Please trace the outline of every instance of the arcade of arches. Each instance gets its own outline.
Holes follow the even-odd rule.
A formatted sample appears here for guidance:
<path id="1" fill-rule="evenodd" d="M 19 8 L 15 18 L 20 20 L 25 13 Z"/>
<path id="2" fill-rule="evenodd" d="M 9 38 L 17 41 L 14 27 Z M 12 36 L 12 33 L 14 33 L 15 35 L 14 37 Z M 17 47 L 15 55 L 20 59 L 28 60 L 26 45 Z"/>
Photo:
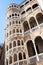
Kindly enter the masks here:
<path id="1" fill-rule="evenodd" d="M 30 18 L 29 21 L 28 21 L 24 21 L 23 25 L 24 29 L 24 32 L 28 31 L 31 27 L 32 29 L 33 28 L 39 24 L 43 23 L 43 14 L 42 13 L 38 13 L 37 15 L 36 13 L 36 19 L 33 17 Z M 29 24 L 31 24 L 30 25 L 30 28 L 29 28 Z M 30 23 L 28 24 L 28 22 Z M 37 23 L 38 23 L 38 24 L 37 25 Z"/>
<path id="2" fill-rule="evenodd" d="M 36 47 L 37 52 L 38 54 L 43 53 L 43 39 L 39 36 L 37 36 L 34 41 L 36 43 L 34 43 Z M 29 41 L 25 44 L 27 44 L 28 56 L 30 57 L 35 55 L 35 53 L 36 55 L 35 50 L 32 40 L 27 40 Z"/>

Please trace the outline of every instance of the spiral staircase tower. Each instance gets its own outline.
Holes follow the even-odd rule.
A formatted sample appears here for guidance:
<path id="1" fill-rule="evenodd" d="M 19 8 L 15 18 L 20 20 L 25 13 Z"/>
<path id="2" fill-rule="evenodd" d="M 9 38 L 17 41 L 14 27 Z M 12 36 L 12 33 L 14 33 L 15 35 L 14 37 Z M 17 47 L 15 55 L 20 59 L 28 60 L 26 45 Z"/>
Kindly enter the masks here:
<path id="1" fill-rule="evenodd" d="M 39 65 L 38 62 L 43 61 L 43 12 L 40 7 L 40 5 L 39 5 L 37 0 L 25 0 L 25 1 L 18 5 L 19 4 L 12 3 L 8 6 L 7 11 L 7 15 L 6 13 L 7 19 L 5 33 L 5 65 L 28 65 L 32 64 L 35 65 Z"/>

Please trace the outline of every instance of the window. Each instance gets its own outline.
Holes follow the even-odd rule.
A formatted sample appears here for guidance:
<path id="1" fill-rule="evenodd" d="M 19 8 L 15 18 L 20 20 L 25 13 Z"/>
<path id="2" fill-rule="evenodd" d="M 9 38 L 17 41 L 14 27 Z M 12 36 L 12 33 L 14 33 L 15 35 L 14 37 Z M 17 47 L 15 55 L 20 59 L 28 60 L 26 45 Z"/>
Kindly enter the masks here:
<path id="1" fill-rule="evenodd" d="M 29 7 L 26 11 L 32 10 L 31 9 L 31 7 Z"/>
<path id="2" fill-rule="evenodd" d="M 34 4 L 32 7 L 33 9 L 37 7 L 38 5 L 39 4 Z"/>
<path id="3" fill-rule="evenodd" d="M 35 55 L 35 51 L 32 40 L 30 40 L 25 44 L 27 44 L 28 56 L 30 57 Z"/>
<path id="4" fill-rule="evenodd" d="M 23 6 L 20 6 L 21 9 L 24 5 L 21 5 Z"/>
<path id="5" fill-rule="evenodd" d="M 8 52 L 8 45 L 6 47 Z"/>
<path id="6" fill-rule="evenodd" d="M 19 14 L 18 15 L 19 17 Z"/>
<path id="7" fill-rule="evenodd" d="M 21 44 L 24 45 L 23 40 L 21 40 Z"/>
<path id="8" fill-rule="evenodd" d="M 15 15 L 16 16 L 17 16 L 16 12 Z"/>
<path id="9" fill-rule="evenodd" d="M 13 42 L 13 47 L 17 46 L 16 45 L 16 41 Z"/>
<path id="10" fill-rule="evenodd" d="M 9 44 L 9 49 L 13 48 L 12 47 L 12 43 Z"/>
<path id="11" fill-rule="evenodd" d="M 13 63 L 12 62 L 12 57 L 10 55 L 9 60 L 9 64 Z"/>
<path id="12" fill-rule="evenodd" d="M 14 62 L 17 61 L 17 56 L 18 55 L 14 54 Z"/>
<path id="13" fill-rule="evenodd" d="M 36 18 L 39 24 L 43 23 L 43 14 L 42 13 L 38 13 L 36 16 Z"/>
<path id="14" fill-rule="evenodd" d="M 24 33 L 25 32 L 29 30 L 29 26 L 27 21 L 24 21 L 23 25 L 24 29 Z"/>
<path id="15" fill-rule="evenodd" d="M 23 58 L 26 59 L 26 56 L 24 52 L 23 53 Z"/>
<path id="16" fill-rule="evenodd" d="M 24 14 L 26 12 L 24 11 L 20 14 Z"/>
<path id="17" fill-rule="evenodd" d="M 29 21 L 30 25 L 31 28 L 36 27 L 34 26 L 38 26 L 37 25 L 36 21 L 34 17 L 31 17 Z"/>
<path id="18" fill-rule="evenodd" d="M 22 60 L 22 53 L 19 53 L 19 60 Z"/>
<path id="19" fill-rule="evenodd" d="M 43 40 L 41 36 L 37 36 L 35 39 L 35 43 L 37 52 L 38 54 L 43 53 Z"/>
<path id="20" fill-rule="evenodd" d="M 13 5 L 12 6 L 13 8 Z"/>
<path id="21" fill-rule="evenodd" d="M 20 40 L 17 41 L 18 46 L 20 46 Z"/>
<path id="22" fill-rule="evenodd" d="M 22 33 L 22 30 L 20 28 L 20 33 Z"/>
<path id="23" fill-rule="evenodd" d="M 11 15 L 14 16 L 14 14 Z"/>
<path id="24" fill-rule="evenodd" d="M 11 18 L 11 15 L 8 16 Z"/>
<path id="25" fill-rule="evenodd" d="M 33 0 L 29 0 L 31 1 Z"/>
<path id="26" fill-rule="evenodd" d="M 25 4 L 25 5 L 29 3 L 29 2 L 28 0 Z"/>
<path id="27" fill-rule="evenodd" d="M 21 23 L 19 20 L 19 25 Z"/>

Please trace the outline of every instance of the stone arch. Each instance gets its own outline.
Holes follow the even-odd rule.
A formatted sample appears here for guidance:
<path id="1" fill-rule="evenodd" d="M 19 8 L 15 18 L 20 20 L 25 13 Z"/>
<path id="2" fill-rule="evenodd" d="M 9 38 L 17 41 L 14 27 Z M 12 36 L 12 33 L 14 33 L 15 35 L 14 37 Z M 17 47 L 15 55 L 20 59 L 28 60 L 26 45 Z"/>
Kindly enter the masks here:
<path id="1" fill-rule="evenodd" d="M 13 63 L 12 62 L 12 56 L 10 56 L 9 59 L 9 64 Z"/>
<path id="2" fill-rule="evenodd" d="M 35 51 L 32 40 L 27 40 L 29 41 L 25 44 L 27 44 L 28 56 L 30 57 L 35 55 Z"/>
<path id="3" fill-rule="evenodd" d="M 14 54 L 14 62 L 17 61 L 17 54 Z"/>
<path id="4" fill-rule="evenodd" d="M 13 47 L 16 47 L 16 41 L 13 41 Z"/>
<path id="5" fill-rule="evenodd" d="M 38 13 L 36 16 L 36 18 L 39 24 L 43 23 L 43 14 L 42 13 Z"/>
<path id="6" fill-rule="evenodd" d="M 30 27 L 32 28 L 36 26 L 37 26 L 37 25 L 36 21 L 34 17 L 32 17 L 29 19 Z"/>
<path id="7" fill-rule="evenodd" d="M 39 5 L 37 3 L 32 6 L 33 9 L 37 7 Z"/>
<path id="8" fill-rule="evenodd" d="M 27 21 L 24 21 L 23 25 L 24 29 L 24 31 L 25 33 L 28 29 L 29 31 L 29 26 Z"/>
<path id="9" fill-rule="evenodd" d="M 13 48 L 12 47 L 12 43 L 9 43 L 9 49 Z"/>
<path id="10" fill-rule="evenodd" d="M 19 47 L 20 45 L 20 40 L 17 40 L 17 43 Z"/>
<path id="11" fill-rule="evenodd" d="M 37 52 L 38 54 L 43 52 L 43 41 L 41 37 L 42 36 L 37 36 L 35 39 L 35 43 Z"/>
<path id="12" fill-rule="evenodd" d="M 22 60 L 22 53 L 20 51 L 19 56 L 19 60 Z"/>

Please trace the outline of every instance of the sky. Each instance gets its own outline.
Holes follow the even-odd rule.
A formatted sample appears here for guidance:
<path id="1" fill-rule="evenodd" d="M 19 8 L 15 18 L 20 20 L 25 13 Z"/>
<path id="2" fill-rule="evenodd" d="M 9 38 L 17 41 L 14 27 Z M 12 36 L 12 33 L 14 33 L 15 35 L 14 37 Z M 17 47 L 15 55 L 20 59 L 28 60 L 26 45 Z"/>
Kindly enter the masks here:
<path id="1" fill-rule="evenodd" d="M 6 21 L 6 13 L 7 7 L 9 4 L 14 2 L 15 3 L 19 4 L 23 1 L 25 0 L 0 0 L 0 45 L 4 43 L 5 33 Z M 43 8 L 43 0 L 38 0 L 38 2 L 40 3 L 42 10 Z"/>

